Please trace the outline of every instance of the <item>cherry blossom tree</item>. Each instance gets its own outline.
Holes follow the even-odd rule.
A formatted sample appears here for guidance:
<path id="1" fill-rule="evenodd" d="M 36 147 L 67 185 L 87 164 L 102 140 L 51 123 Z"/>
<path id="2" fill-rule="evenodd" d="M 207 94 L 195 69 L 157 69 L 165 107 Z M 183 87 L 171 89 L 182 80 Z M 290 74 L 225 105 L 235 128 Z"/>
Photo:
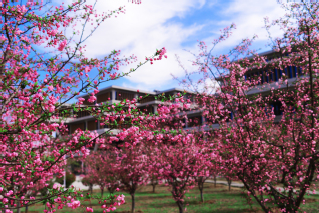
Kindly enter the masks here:
<path id="1" fill-rule="evenodd" d="M 180 212 L 184 212 L 185 204 L 184 196 L 187 191 L 195 186 L 195 177 L 197 177 L 198 171 L 198 164 L 196 163 L 201 163 L 199 159 L 203 157 L 200 152 L 200 148 L 194 144 L 195 139 L 193 135 L 185 133 L 185 135 L 179 134 L 162 133 L 161 140 L 164 142 L 158 142 L 156 146 L 154 146 L 153 151 L 156 156 L 157 156 L 158 160 L 153 163 L 153 168 L 156 168 L 161 176 L 167 183 L 170 187 L 171 192 L 173 197 L 177 204 Z"/>
<path id="2" fill-rule="evenodd" d="M 144 144 L 147 144 L 145 152 L 148 156 L 149 161 L 148 166 L 152 171 L 157 171 L 155 174 L 168 184 L 174 199 L 179 208 L 179 212 L 184 212 L 184 196 L 188 189 L 193 188 L 195 184 L 194 180 L 199 168 L 198 163 L 203 163 L 202 157 L 204 156 L 201 152 L 200 144 L 196 142 L 193 134 L 183 131 L 185 124 L 183 120 L 185 114 L 184 110 L 189 109 L 189 100 L 185 101 L 182 94 L 178 93 L 176 96 L 170 97 L 161 97 L 163 104 L 158 106 L 157 115 L 144 120 L 143 125 L 148 127 L 143 134 L 143 138 Z"/>
<path id="3" fill-rule="evenodd" d="M 210 173 L 213 178 L 214 182 L 214 187 L 216 187 L 217 180 L 217 176 L 220 175 L 220 169 L 219 160 L 214 160 L 211 162 Z"/>
<path id="4" fill-rule="evenodd" d="M 93 174 L 91 173 L 89 174 L 81 175 L 81 179 L 82 177 L 81 181 L 84 186 L 88 186 L 89 187 L 88 191 L 89 189 L 91 196 L 93 193 L 93 186 L 95 183 L 93 176 Z"/>
<path id="5" fill-rule="evenodd" d="M 181 148 L 180 144 L 193 140 L 193 137 L 187 135 L 183 136 L 177 134 L 182 126 L 182 122 L 177 121 L 176 118 L 183 120 L 178 114 L 187 105 L 181 97 L 181 93 L 174 97 L 170 97 L 171 101 L 161 95 L 155 98 L 163 99 L 163 104 L 159 106 L 156 115 L 152 114 L 144 113 L 140 111 L 131 111 L 131 114 L 137 113 L 140 117 L 135 117 L 131 122 L 133 126 L 108 139 L 108 143 L 110 144 L 116 141 L 118 143 L 117 160 L 118 163 L 113 167 L 118 169 L 114 172 L 120 176 L 121 188 L 131 194 L 132 200 L 132 213 L 135 209 L 135 193 L 139 186 L 147 183 L 151 175 L 155 175 L 169 182 L 168 175 L 164 176 L 163 173 L 164 164 L 166 165 L 161 157 L 169 148 L 173 150 L 172 145 L 177 144 L 176 149 L 175 158 L 168 156 L 172 159 L 177 160 L 182 151 L 177 153 L 178 148 Z M 175 175 L 175 171 L 170 171 L 175 177 L 169 181 L 173 186 L 172 193 L 176 200 L 180 205 L 182 211 L 184 211 L 183 206 L 183 197 L 188 187 L 194 183 L 194 179 L 191 173 L 195 167 L 189 168 L 186 156 L 184 162 L 179 164 L 182 169 L 187 169 Z M 183 150 L 188 157 L 187 151 L 191 150 L 195 147 L 189 147 Z M 189 158 L 196 158 L 191 153 Z M 134 98 L 131 103 L 135 103 Z M 136 119 L 140 120 L 136 124 Z M 173 164 L 179 162 L 169 162 Z M 184 179 L 183 173 L 185 171 L 185 177 Z M 152 173 L 157 170 L 157 173 Z"/>
<path id="6" fill-rule="evenodd" d="M 197 167 L 194 175 L 195 181 L 197 184 L 198 188 L 200 192 L 201 201 L 204 202 L 204 197 L 203 193 L 204 189 L 204 184 L 206 180 L 210 177 L 212 169 L 212 162 L 217 157 L 213 150 L 210 148 L 209 144 L 206 143 L 205 138 L 201 135 L 200 131 L 195 133 L 196 145 L 200 150 L 200 152 L 197 157 L 196 162 Z"/>
<path id="7" fill-rule="evenodd" d="M 104 177 L 105 178 L 107 174 L 104 173 L 103 170 L 105 167 L 100 157 L 101 157 L 98 153 L 94 153 L 90 155 L 85 159 L 85 165 L 87 165 L 85 169 L 88 176 L 83 178 L 89 179 L 88 180 L 92 183 L 99 185 L 101 192 L 101 198 L 103 197 L 104 189 L 106 185 L 105 181 Z"/>
<path id="8" fill-rule="evenodd" d="M 116 168 L 116 156 L 111 152 L 115 152 L 112 148 L 106 151 L 98 151 L 93 153 L 85 159 L 85 165 L 87 165 L 85 169 L 86 171 L 87 179 L 100 186 L 101 192 L 101 198 L 103 197 L 104 189 L 105 188 L 107 188 L 111 195 L 112 194 L 113 194 L 119 186 L 119 179 Z"/>
<path id="9" fill-rule="evenodd" d="M 1 147 L 2 153 L 0 159 L 2 171 L 0 177 L 2 181 L 0 187 L 1 200 L 0 209 L 7 212 L 11 212 L 16 208 L 19 212 L 21 207 L 41 202 L 46 203 L 46 211 L 52 211 L 57 203 L 60 210 L 67 205 L 73 208 L 82 208 L 87 211 L 92 211 L 82 206 L 80 201 L 84 195 L 71 189 L 66 190 L 62 187 L 55 187 L 43 198 L 27 197 L 28 192 L 37 184 L 52 178 L 53 174 L 61 177 L 64 173 L 65 156 L 73 157 L 77 154 L 86 157 L 94 144 L 104 144 L 107 133 L 99 134 L 92 132 L 79 130 L 69 135 L 63 119 L 69 116 L 72 110 L 76 113 L 80 111 L 85 111 L 106 123 L 115 123 L 116 119 L 125 117 L 122 112 L 123 104 L 110 108 L 105 104 L 101 106 L 94 106 L 99 85 L 104 82 L 117 79 L 135 71 L 139 67 L 148 62 L 153 63 L 153 57 L 160 61 L 166 52 L 165 48 L 158 50 L 135 68 L 125 73 L 118 73 L 121 66 L 137 60 L 135 56 L 120 58 L 120 50 L 114 50 L 103 57 L 90 59 L 85 56 L 85 42 L 103 22 L 109 19 L 115 14 L 126 12 L 123 7 L 109 12 L 98 14 L 95 9 L 96 2 L 92 5 L 82 1 L 78 1 L 68 5 L 55 6 L 50 3 L 37 2 L 28 0 L 18 3 L 7 1 L 1 1 L 0 6 L 2 14 L 0 21 L 1 32 L 0 37 L 1 50 L 0 63 L 1 89 Z M 84 99 L 80 97 L 77 103 L 65 108 L 65 104 L 78 95 L 83 93 L 90 94 L 88 100 L 93 106 L 83 106 Z M 54 137 L 54 132 L 58 132 L 63 137 Z M 121 204 L 123 195 L 116 198 Z M 87 27 L 90 23 L 92 31 L 88 32 Z M 106 207 L 105 211 L 115 209 Z M 77 26 L 82 25 L 81 31 Z"/>
<path id="10" fill-rule="evenodd" d="M 159 180 L 158 173 L 154 171 L 152 171 L 148 174 L 150 174 L 150 179 L 149 177 L 150 185 L 152 185 L 152 192 L 155 193 L 156 184 L 157 185 L 159 184 Z"/>
<path id="11" fill-rule="evenodd" d="M 318 4 L 303 4 L 282 5 L 289 12 L 283 17 L 270 23 L 266 17 L 265 22 L 267 31 L 272 26 L 279 26 L 283 31 L 283 37 L 274 39 L 271 38 L 271 46 L 274 51 L 272 57 L 262 56 L 248 49 L 254 39 L 245 39 L 228 54 L 217 56 L 212 55 L 212 49 L 208 49 L 204 41 L 199 44 L 201 52 L 193 63 L 199 68 L 195 72 L 202 74 L 201 83 L 207 79 L 220 81 L 220 86 L 216 94 L 211 95 L 207 92 L 199 95 L 198 102 L 211 127 L 218 125 L 214 130 L 216 137 L 210 139 L 214 144 L 214 149 L 219 151 L 222 173 L 232 175 L 242 181 L 248 192 L 257 202 L 264 212 L 273 212 L 278 209 L 283 212 L 299 212 L 305 202 L 304 194 L 308 193 L 318 171 L 318 111 L 319 106 L 317 101 L 318 89 L 318 68 L 317 64 L 318 56 Z M 213 42 L 213 47 L 226 38 L 231 34 L 231 28 L 226 28 L 218 39 Z M 248 77 L 246 73 L 254 70 L 262 70 L 263 74 Z M 277 70 L 279 74 L 277 82 L 271 82 L 272 70 Z M 294 67 L 298 68 L 297 76 L 292 81 L 289 71 Z M 275 101 L 279 109 L 272 107 Z M 250 91 L 261 91 L 254 94 Z M 188 82 L 188 86 L 196 82 Z M 251 58 L 244 58 L 250 54 Z"/>
<path id="12" fill-rule="evenodd" d="M 154 162 L 156 162 L 158 158 L 158 156 L 153 151 L 153 144 L 149 144 L 151 145 L 144 146 L 144 151 L 148 158 L 147 168 L 148 170 L 148 181 L 149 183 L 152 187 L 152 192 L 155 193 L 155 189 L 158 184 L 162 182 L 161 180 L 162 178 L 159 173 L 156 167 L 153 166 Z"/>
<path id="13" fill-rule="evenodd" d="M 147 164 L 147 158 L 145 154 L 143 154 L 142 143 L 134 147 L 126 147 L 122 149 L 118 150 L 117 155 L 118 155 L 117 160 L 118 164 L 116 165 L 117 171 L 116 171 L 120 181 L 120 188 L 130 194 L 132 199 L 132 205 L 131 212 L 134 213 L 135 211 L 135 194 L 137 189 L 148 181 L 146 162 Z"/>

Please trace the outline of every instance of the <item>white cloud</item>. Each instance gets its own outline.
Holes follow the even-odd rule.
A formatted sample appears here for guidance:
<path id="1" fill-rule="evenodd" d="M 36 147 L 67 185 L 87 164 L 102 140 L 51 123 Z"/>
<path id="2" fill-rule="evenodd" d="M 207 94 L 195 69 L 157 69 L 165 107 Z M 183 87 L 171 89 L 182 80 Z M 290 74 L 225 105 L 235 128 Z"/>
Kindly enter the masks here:
<path id="1" fill-rule="evenodd" d="M 145 0 L 139 5 L 128 3 L 127 0 L 107 1 L 98 1 L 96 9 L 100 12 L 110 10 L 125 5 L 126 14 L 120 14 L 105 21 L 97 30 L 92 37 L 87 40 L 86 56 L 91 57 L 100 57 L 108 54 L 112 49 L 121 50 L 122 55 L 128 56 L 133 54 L 137 56 L 139 62 L 145 60 L 145 56 L 150 56 L 158 49 L 165 47 L 168 52 L 167 54 L 168 58 L 161 61 L 157 61 L 152 65 L 148 64 L 141 67 L 127 79 L 133 83 L 138 84 L 144 84 L 146 88 L 160 89 L 166 83 L 172 79 L 170 73 L 174 73 L 182 76 L 182 72 L 177 63 L 174 56 L 176 53 L 182 56 L 186 59 L 188 54 L 184 51 L 182 44 L 191 36 L 202 29 L 203 25 L 194 24 L 190 26 L 185 27 L 180 23 L 168 21 L 175 17 L 184 18 L 189 11 L 203 7 L 205 4 L 205 0 L 184 0 L 180 1 L 162 0 Z M 131 64 L 129 66 L 121 68 L 121 71 L 126 72 L 131 68 L 133 68 L 137 65 Z M 177 69 L 181 73 L 175 73 Z M 88 4 L 92 1 L 87 0 Z"/>
<path id="2" fill-rule="evenodd" d="M 236 28 L 233 32 L 233 35 L 226 40 L 222 42 L 213 50 L 212 54 L 217 55 L 222 53 L 226 53 L 232 48 L 240 43 L 245 38 L 251 38 L 256 34 L 258 38 L 252 48 L 261 48 L 265 51 L 265 44 L 269 42 L 268 38 L 268 34 L 264 26 L 264 17 L 268 16 L 270 21 L 283 16 L 286 12 L 276 0 L 261 1 L 251 0 L 235 0 L 227 6 L 229 7 L 223 6 L 224 10 L 220 12 L 222 19 L 212 16 L 212 20 L 209 24 L 214 26 L 211 31 L 212 35 L 206 38 L 202 38 L 203 42 L 204 40 L 210 49 L 211 45 L 211 42 L 220 35 L 220 30 L 234 23 L 236 24 Z M 206 78 L 204 83 L 198 85 L 198 90 L 203 92 L 206 87 L 208 93 L 214 93 L 219 86 L 213 81 Z M 272 38 L 280 37 L 283 33 L 279 27 L 272 27 L 270 31 Z M 217 2 L 213 1 L 207 4 L 208 6 L 213 5 Z M 194 76 L 194 78 L 199 79 L 199 76 Z M 182 60 L 183 56 L 180 57 Z"/>
<path id="3" fill-rule="evenodd" d="M 157 89 L 164 89 L 177 86 L 177 81 L 173 82 L 170 74 L 174 73 L 175 76 L 183 76 L 185 72 L 179 67 L 175 57 L 175 53 L 179 55 L 182 62 L 189 71 L 195 68 L 187 61 L 192 59 L 191 55 L 182 49 L 187 49 L 193 52 L 198 52 L 196 40 L 191 44 L 185 47 L 185 44 L 191 36 L 200 35 L 201 30 L 206 29 L 214 24 L 212 31 L 213 36 L 205 39 L 199 37 L 198 39 L 207 41 L 207 45 L 216 38 L 216 33 L 219 34 L 219 30 L 229 25 L 233 22 L 238 26 L 233 35 L 215 49 L 215 53 L 225 52 L 229 49 L 237 44 L 244 38 L 250 38 L 256 33 L 259 37 L 259 41 L 265 42 L 267 38 L 266 30 L 263 28 L 264 24 L 263 19 L 266 15 L 271 20 L 282 16 L 285 12 L 275 0 L 262 1 L 250 0 L 235 0 L 230 4 L 221 5 L 224 11 L 219 11 L 223 16 L 222 21 L 212 13 L 210 21 L 203 24 L 194 22 L 189 24 L 193 20 L 188 20 L 187 26 L 183 24 L 183 18 L 187 18 L 187 14 L 195 10 L 205 7 L 213 9 L 215 4 L 222 4 L 216 0 L 204 1 L 206 0 L 142 0 L 142 4 L 138 5 L 130 3 L 125 0 L 108 1 L 104 0 L 99 0 L 96 8 L 100 12 L 115 9 L 126 4 L 126 14 L 117 15 L 117 18 L 113 18 L 106 20 L 86 43 L 87 47 L 86 55 L 89 57 L 96 57 L 106 55 L 113 49 L 120 49 L 123 55 L 128 56 L 132 54 L 136 55 L 139 61 L 143 61 L 145 56 L 149 56 L 155 52 L 156 48 L 166 47 L 168 58 L 161 61 L 157 61 L 152 65 L 148 64 L 141 67 L 127 78 L 130 82 L 131 87 L 140 86 L 138 87 L 150 90 Z M 134 63 L 120 69 L 125 73 L 131 68 L 135 67 Z M 280 31 L 277 29 L 273 29 L 274 37 L 280 36 Z M 171 19 L 177 17 L 181 18 L 180 23 Z M 88 4 L 94 0 L 87 0 Z M 172 86 L 167 84 L 172 82 Z"/>
<path id="4" fill-rule="evenodd" d="M 268 41 L 268 34 L 264 26 L 264 17 L 268 16 L 270 21 L 278 18 L 283 16 L 286 12 L 276 0 L 259 1 L 253 0 L 234 0 L 229 6 L 228 8 L 224 10 L 223 14 L 225 18 L 222 22 L 218 22 L 222 29 L 223 28 L 230 25 L 232 23 L 236 23 L 236 28 L 233 32 L 232 36 L 224 42 L 219 45 L 216 49 L 216 51 L 226 50 L 226 51 L 238 44 L 242 39 L 247 38 L 251 38 L 255 35 L 259 36 L 258 37 L 257 41 L 265 43 Z M 270 31 L 273 38 L 282 36 L 282 32 L 278 27 L 273 27 Z M 211 41 L 217 37 L 210 37 L 204 40 Z M 214 29 L 213 33 L 219 34 L 218 29 Z M 264 45 L 259 47 L 264 48 Z"/>

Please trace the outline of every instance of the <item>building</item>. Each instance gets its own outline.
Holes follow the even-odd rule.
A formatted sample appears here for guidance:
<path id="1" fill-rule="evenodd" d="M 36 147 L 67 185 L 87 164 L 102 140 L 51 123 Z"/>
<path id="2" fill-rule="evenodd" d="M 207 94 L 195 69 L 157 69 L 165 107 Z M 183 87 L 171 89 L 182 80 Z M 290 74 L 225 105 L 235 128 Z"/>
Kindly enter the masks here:
<path id="1" fill-rule="evenodd" d="M 156 100 L 155 96 L 163 94 L 167 97 L 170 96 L 174 96 L 178 93 L 183 93 L 184 91 L 183 89 L 175 88 L 168 89 L 163 91 L 155 90 L 152 92 L 148 91 L 140 90 L 117 86 L 110 86 L 100 90 L 98 94 L 96 94 L 97 99 L 94 104 L 88 102 L 87 99 L 89 95 L 78 96 L 87 100 L 83 102 L 83 105 L 87 106 L 104 103 L 113 104 L 121 103 L 120 102 L 125 99 L 131 100 L 137 97 L 149 95 L 142 99 L 137 102 L 137 108 L 147 113 L 156 113 L 158 105 L 163 103 L 161 100 Z M 109 128 L 106 126 L 100 126 L 99 121 L 95 121 L 93 117 L 83 112 L 76 113 L 76 118 L 69 118 L 65 121 L 69 126 L 70 133 L 73 133 L 76 129 L 80 128 L 82 130 L 89 130 L 93 131 L 95 130 L 99 133 L 101 133 Z M 188 91 L 186 95 L 189 98 L 193 98 L 193 93 Z"/>
<path id="2" fill-rule="evenodd" d="M 294 85 L 296 81 L 300 78 L 308 78 L 304 75 L 301 67 L 293 66 L 288 66 L 282 70 L 278 69 L 262 69 L 255 67 L 253 67 L 246 72 L 244 76 L 244 81 L 250 81 L 255 79 L 260 78 L 259 84 L 253 87 L 249 88 L 246 92 L 246 96 L 251 96 L 255 94 L 261 94 L 264 96 L 268 95 L 272 89 L 276 90 L 281 89 L 287 89 L 291 90 L 295 87 Z M 275 122 L 279 122 L 281 119 L 283 111 L 281 109 L 281 102 L 275 99 L 269 104 L 269 108 L 272 108 L 274 111 L 275 116 L 276 114 Z M 266 57 L 266 63 L 271 63 L 274 59 L 278 59 L 281 57 L 285 58 L 290 56 L 287 54 L 280 56 L 278 52 L 272 51 L 267 51 L 258 55 Z M 219 85 L 224 85 L 223 78 L 227 78 L 227 74 L 226 76 L 220 77 L 216 79 L 221 84 Z M 284 75 L 286 80 L 287 81 L 280 81 Z M 248 57 L 246 59 L 250 59 L 253 57 Z M 232 118 L 232 115 L 229 116 Z"/>
<path id="3" fill-rule="evenodd" d="M 186 92 L 185 99 L 191 99 L 193 102 L 195 94 L 189 91 L 184 90 L 179 88 L 173 88 L 165 90 L 159 91 L 160 90 L 148 91 L 140 90 L 117 86 L 110 86 L 100 90 L 96 95 L 97 98 L 95 102 L 93 103 L 88 102 L 89 94 L 81 95 L 76 98 L 84 98 L 85 100 L 81 106 L 95 106 L 98 104 L 106 103 L 110 105 L 116 104 L 121 102 L 122 100 L 127 99 L 131 100 L 140 96 L 144 97 L 136 103 L 136 107 L 146 113 L 156 113 L 158 105 L 164 103 L 160 100 L 156 100 L 155 97 L 159 95 L 164 95 L 165 97 L 174 96 L 180 93 Z M 68 126 L 69 134 L 74 133 L 77 129 L 95 131 L 100 134 L 106 131 L 111 131 L 111 134 L 116 134 L 122 130 L 114 129 L 110 130 L 110 127 L 106 125 L 101 126 L 100 122 L 86 112 L 84 111 L 75 112 L 71 109 L 64 117 L 64 123 Z M 204 119 L 200 111 L 190 110 L 186 112 L 189 119 L 188 120 L 184 119 L 185 125 L 184 127 L 189 129 L 204 123 Z M 65 110 L 71 104 L 65 104 L 61 109 L 60 107 L 60 112 Z M 130 126 L 123 126 L 123 125 L 119 128 L 127 128 Z M 51 121 L 55 121 L 52 118 Z M 97 148 L 95 146 L 95 151 Z"/>
<path id="4" fill-rule="evenodd" d="M 161 100 L 156 100 L 155 97 L 161 94 L 165 94 L 166 97 L 175 95 L 178 93 L 183 93 L 185 90 L 178 88 L 173 88 L 161 91 L 158 90 L 150 91 L 139 90 L 135 89 L 118 86 L 110 86 L 100 90 L 96 95 L 97 99 L 94 103 L 88 102 L 89 94 L 79 96 L 76 98 L 84 98 L 83 106 L 96 106 L 94 105 L 103 103 L 114 104 L 120 103 L 122 100 L 127 99 L 131 100 L 138 97 L 148 95 L 147 97 L 138 101 L 137 108 L 147 113 L 156 113 L 158 105 L 162 104 Z M 265 95 L 270 92 L 271 87 L 272 88 L 278 89 L 278 82 L 284 73 L 287 77 L 287 84 L 285 87 L 293 88 L 296 80 L 301 77 L 304 77 L 302 73 L 302 69 L 298 67 L 288 67 L 283 70 L 271 69 L 262 70 L 257 68 L 250 69 L 245 73 L 244 77 L 247 82 L 255 78 L 260 77 L 261 81 L 259 85 L 247 91 L 247 95 L 252 95 L 258 93 Z M 76 129 L 96 131 L 100 134 L 110 129 L 107 125 L 101 126 L 100 122 L 86 112 L 81 111 L 76 113 L 71 110 L 64 122 L 68 125 L 69 133 L 70 134 L 74 133 Z M 190 129 L 205 123 L 205 119 L 200 110 L 190 110 L 186 112 L 188 120 L 185 120 L 185 129 Z M 282 112 L 281 109 L 281 102 L 274 100 L 270 105 L 274 110 L 275 115 L 277 116 L 275 120 L 280 120 Z M 280 56 L 274 51 L 268 51 L 258 55 L 266 57 L 266 63 L 270 62 L 274 59 Z M 195 94 L 187 90 L 185 98 L 194 100 Z M 221 85 L 224 83 L 221 76 L 216 79 Z M 218 124 L 215 124 L 211 127 L 205 127 L 205 129 L 214 128 L 212 129 L 218 128 Z M 114 129 L 111 131 L 115 134 L 120 130 Z M 230 119 L 232 119 L 232 115 L 230 115 Z M 122 126 L 122 128 L 128 128 L 123 126 Z M 285 55 L 286 58 L 289 55 Z"/>

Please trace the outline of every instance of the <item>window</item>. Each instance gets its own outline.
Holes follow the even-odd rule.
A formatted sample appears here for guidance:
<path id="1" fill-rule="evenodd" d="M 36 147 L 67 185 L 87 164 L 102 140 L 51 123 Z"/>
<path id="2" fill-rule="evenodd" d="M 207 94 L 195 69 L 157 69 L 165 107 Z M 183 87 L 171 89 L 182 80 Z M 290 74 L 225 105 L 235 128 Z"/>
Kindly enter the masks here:
<path id="1" fill-rule="evenodd" d="M 75 132 L 77 129 L 81 129 L 83 132 L 86 128 L 85 122 L 83 123 L 70 124 L 70 126 L 69 130 L 71 134 Z"/>
<path id="2" fill-rule="evenodd" d="M 125 100 L 123 99 L 133 100 L 135 97 L 134 93 L 124 92 L 125 91 L 121 92 L 123 91 L 117 91 L 115 92 L 116 100 Z"/>
<path id="3" fill-rule="evenodd" d="M 269 74 L 267 70 L 264 71 L 265 82 L 268 83 L 269 83 L 269 75 L 268 77 Z"/>
<path id="4" fill-rule="evenodd" d="M 262 85 L 264 82 L 264 72 L 262 71 L 258 72 L 260 73 L 261 83 Z"/>
<path id="5" fill-rule="evenodd" d="M 293 74 L 292 66 L 289 66 L 288 69 L 288 76 L 289 78 L 293 78 L 294 77 Z"/>
<path id="6" fill-rule="evenodd" d="M 295 66 L 293 66 L 292 69 L 293 69 L 293 73 L 294 77 L 297 77 L 298 75 L 297 67 Z"/>
<path id="7" fill-rule="evenodd" d="M 97 128 L 97 120 L 92 120 L 87 122 L 88 124 L 88 125 L 87 129 L 90 130 L 96 130 Z"/>
<path id="8" fill-rule="evenodd" d="M 274 113 L 277 117 L 277 115 L 282 115 L 282 108 L 281 110 L 282 105 L 280 101 L 276 100 L 277 101 L 272 102 L 271 107 L 274 108 Z"/>
<path id="9" fill-rule="evenodd" d="M 301 76 L 303 76 L 302 68 L 300 66 L 298 69 L 298 74 Z"/>
<path id="10" fill-rule="evenodd" d="M 111 94 L 113 93 L 110 92 L 106 92 L 108 93 L 105 93 L 97 95 L 97 103 L 107 102 L 110 97 L 111 100 Z"/>
<path id="11" fill-rule="evenodd" d="M 140 100 L 139 99 L 139 103 L 145 103 L 153 101 L 155 101 L 155 97 L 154 96 L 150 96 L 150 95 L 146 97 Z"/>
<path id="12" fill-rule="evenodd" d="M 279 70 L 278 75 L 278 79 L 282 78 L 282 70 Z"/>
<path id="13" fill-rule="evenodd" d="M 140 111 L 146 114 L 154 113 L 154 110 L 152 106 L 145 106 L 138 109 L 140 110 Z"/>
<path id="14" fill-rule="evenodd" d="M 84 116 L 89 116 L 90 115 L 89 112 L 85 111 L 79 111 L 75 113 L 77 118 L 86 117 Z"/>

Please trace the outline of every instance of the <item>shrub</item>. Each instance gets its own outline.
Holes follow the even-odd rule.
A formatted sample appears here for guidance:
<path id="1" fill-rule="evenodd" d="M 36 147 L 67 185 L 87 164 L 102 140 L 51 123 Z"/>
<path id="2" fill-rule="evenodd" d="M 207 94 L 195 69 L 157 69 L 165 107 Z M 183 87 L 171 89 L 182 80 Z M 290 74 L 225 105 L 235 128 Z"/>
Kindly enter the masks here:
<path id="1" fill-rule="evenodd" d="M 53 179 L 50 180 L 45 183 L 49 184 L 49 185 L 39 189 L 38 191 L 39 191 L 42 196 L 46 196 L 48 193 L 48 189 L 52 189 L 53 187 L 54 182 Z"/>
<path id="2" fill-rule="evenodd" d="M 70 172 L 67 172 L 66 175 L 66 188 L 69 188 L 70 186 L 76 179 L 75 175 Z M 61 183 L 59 184 L 64 185 L 64 176 L 63 176 L 59 178 L 56 178 L 56 182 Z"/>

